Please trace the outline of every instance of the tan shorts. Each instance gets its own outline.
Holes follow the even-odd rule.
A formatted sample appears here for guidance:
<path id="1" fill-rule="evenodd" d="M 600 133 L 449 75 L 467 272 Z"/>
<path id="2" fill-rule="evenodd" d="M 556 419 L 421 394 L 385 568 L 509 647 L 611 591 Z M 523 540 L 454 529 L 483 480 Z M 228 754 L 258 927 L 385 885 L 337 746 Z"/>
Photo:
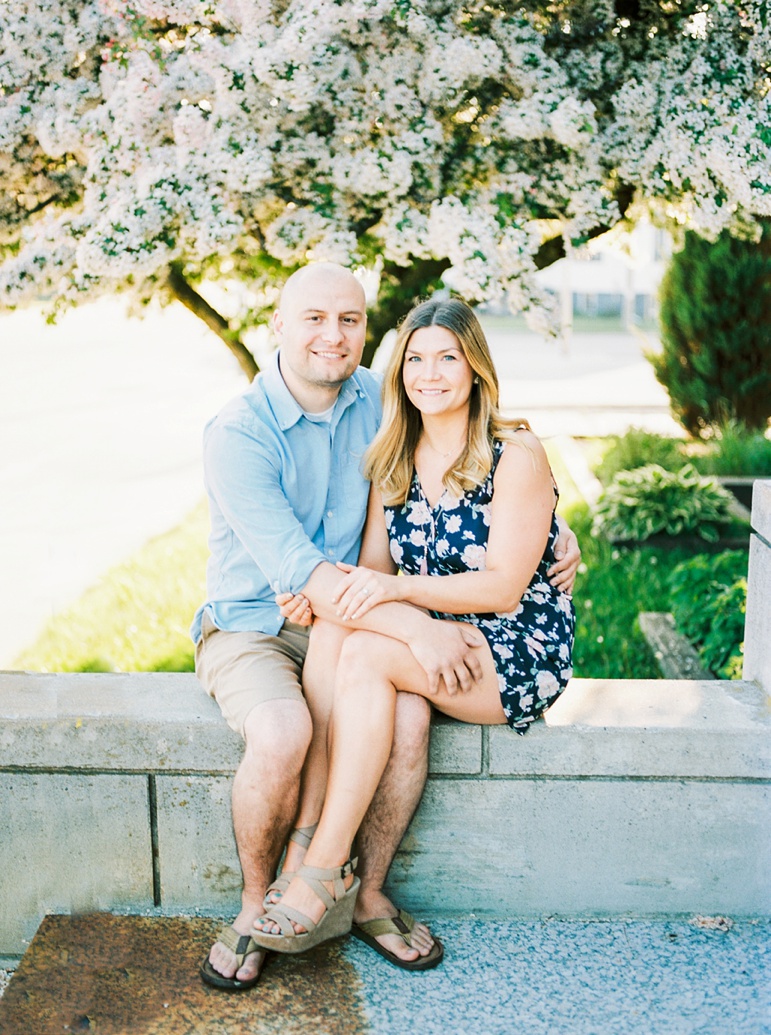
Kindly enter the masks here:
<path id="1" fill-rule="evenodd" d="M 301 684 L 302 669 L 307 651 L 310 628 L 286 622 L 277 636 L 256 632 L 231 632 L 218 629 L 207 615 L 203 615 L 202 634 L 195 651 L 196 674 L 209 695 L 216 700 L 229 726 L 243 737 L 245 720 L 254 707 L 267 701 L 279 699 L 304 700 Z"/>

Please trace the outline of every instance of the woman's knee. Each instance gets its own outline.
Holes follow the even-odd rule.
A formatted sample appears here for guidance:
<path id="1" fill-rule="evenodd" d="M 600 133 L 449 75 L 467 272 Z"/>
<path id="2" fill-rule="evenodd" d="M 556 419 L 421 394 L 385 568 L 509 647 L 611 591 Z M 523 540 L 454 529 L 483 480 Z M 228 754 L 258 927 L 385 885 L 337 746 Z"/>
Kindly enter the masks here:
<path id="1" fill-rule="evenodd" d="M 349 633 L 342 645 L 338 673 L 343 684 L 364 676 L 380 675 L 388 669 L 387 657 L 389 644 L 389 638 L 376 633 L 363 630 L 356 630 Z"/>

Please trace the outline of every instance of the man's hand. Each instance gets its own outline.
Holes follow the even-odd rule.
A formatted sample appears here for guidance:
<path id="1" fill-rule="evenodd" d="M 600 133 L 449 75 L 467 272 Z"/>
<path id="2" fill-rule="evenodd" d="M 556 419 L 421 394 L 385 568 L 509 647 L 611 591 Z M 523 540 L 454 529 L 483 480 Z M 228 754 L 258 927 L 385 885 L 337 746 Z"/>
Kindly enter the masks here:
<path id="1" fill-rule="evenodd" d="M 275 599 L 283 618 L 288 621 L 303 626 L 310 626 L 314 620 L 310 602 L 301 594 L 284 593 L 276 595 Z"/>
<path id="2" fill-rule="evenodd" d="M 428 691 L 432 696 L 439 692 L 442 682 L 449 695 L 470 690 L 482 677 L 482 667 L 474 648 L 482 645 L 484 641 L 483 634 L 477 630 L 453 621 L 428 619 L 431 625 L 416 621 L 416 631 L 407 641 L 414 656 L 428 676 Z"/>
<path id="3" fill-rule="evenodd" d="M 568 594 L 572 594 L 576 575 L 581 558 L 581 553 L 576 536 L 560 516 L 557 517 L 560 533 L 554 548 L 554 554 L 556 561 L 547 572 L 551 585 L 559 590 Z"/>

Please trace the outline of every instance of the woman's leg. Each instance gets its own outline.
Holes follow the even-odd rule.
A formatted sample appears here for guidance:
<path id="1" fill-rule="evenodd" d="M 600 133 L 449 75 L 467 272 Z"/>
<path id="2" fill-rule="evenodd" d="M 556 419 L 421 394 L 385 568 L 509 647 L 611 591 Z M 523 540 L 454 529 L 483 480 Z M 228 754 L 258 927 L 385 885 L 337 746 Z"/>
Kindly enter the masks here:
<path id="1" fill-rule="evenodd" d="M 317 823 L 321 814 L 326 790 L 328 770 L 328 732 L 334 692 L 335 676 L 343 643 L 349 634 L 349 630 L 317 618 L 311 631 L 308 649 L 303 669 L 303 690 L 312 720 L 313 736 L 302 771 L 300 796 L 295 828 L 310 828 Z M 303 860 L 306 850 L 303 844 L 289 840 L 283 865 L 286 872 L 295 872 Z"/>
<path id="2" fill-rule="evenodd" d="M 477 648 L 483 672 L 482 680 L 468 691 L 450 695 L 444 690 L 429 696 L 426 675 L 404 643 L 373 633 L 358 631 L 349 635 L 343 646 L 338 667 L 331 726 L 331 755 L 326 797 L 318 828 L 304 859 L 306 865 L 322 868 L 340 867 L 348 858 L 353 839 L 375 793 L 391 751 L 397 689 L 415 693 L 428 698 L 436 708 L 465 722 L 497 724 L 505 721 L 500 699 L 497 674 L 487 642 Z M 325 911 L 322 903 L 302 880 L 294 880 L 281 900 L 283 904 L 293 907 L 317 921 Z M 276 934 L 279 929 L 269 921 L 257 922 L 254 927 Z"/>

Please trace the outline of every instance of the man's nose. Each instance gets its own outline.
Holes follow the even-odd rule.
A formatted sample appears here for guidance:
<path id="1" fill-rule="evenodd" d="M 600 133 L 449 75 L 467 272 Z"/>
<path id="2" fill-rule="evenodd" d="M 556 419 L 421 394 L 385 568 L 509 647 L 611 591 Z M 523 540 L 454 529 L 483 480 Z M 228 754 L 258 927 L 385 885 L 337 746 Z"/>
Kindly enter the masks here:
<path id="1" fill-rule="evenodd" d="M 343 340 L 342 332 L 337 321 L 327 321 L 322 330 L 322 337 L 325 343 L 332 344 L 337 344 Z"/>

